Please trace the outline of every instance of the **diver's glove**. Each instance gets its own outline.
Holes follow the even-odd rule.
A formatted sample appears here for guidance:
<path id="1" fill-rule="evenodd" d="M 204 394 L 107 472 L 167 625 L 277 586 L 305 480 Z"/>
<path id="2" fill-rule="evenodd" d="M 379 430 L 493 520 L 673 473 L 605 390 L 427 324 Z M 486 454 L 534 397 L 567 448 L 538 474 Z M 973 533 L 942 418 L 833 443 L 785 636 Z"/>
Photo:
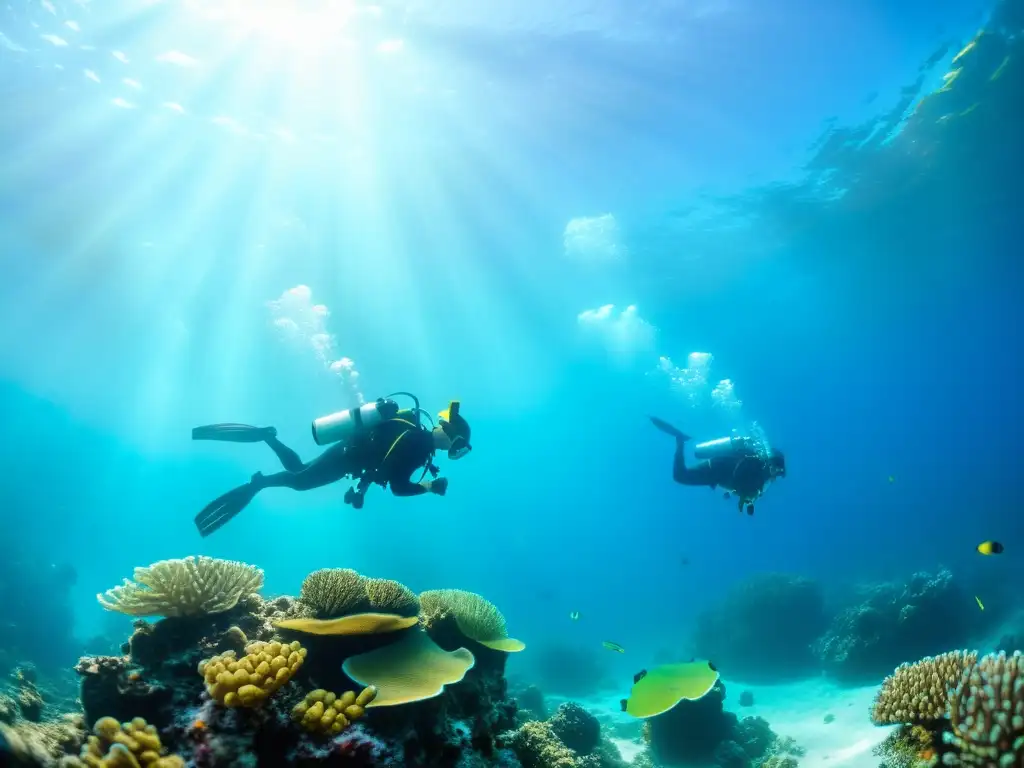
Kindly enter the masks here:
<path id="1" fill-rule="evenodd" d="M 448 485 L 448 479 L 442 477 L 429 482 L 428 490 L 435 495 L 445 496 Z"/>

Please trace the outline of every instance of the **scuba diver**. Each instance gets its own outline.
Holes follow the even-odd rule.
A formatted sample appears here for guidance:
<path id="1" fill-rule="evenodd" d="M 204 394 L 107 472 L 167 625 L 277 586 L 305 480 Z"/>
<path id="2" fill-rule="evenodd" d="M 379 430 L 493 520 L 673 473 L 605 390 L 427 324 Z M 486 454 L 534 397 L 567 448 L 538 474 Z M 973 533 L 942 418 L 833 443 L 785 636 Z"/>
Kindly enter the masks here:
<path id="1" fill-rule="evenodd" d="M 249 482 L 224 494 L 206 506 L 194 519 L 201 536 L 206 537 L 223 526 L 248 505 L 261 489 L 281 487 L 302 491 L 323 487 L 348 476 L 358 481 L 345 492 L 344 501 L 357 509 L 362 508 L 366 491 L 374 482 L 389 488 L 395 496 L 416 496 L 429 492 L 441 496 L 445 495 L 448 483 L 446 478 L 438 477 L 439 469 L 433 462 L 435 451 L 444 449 L 451 460 L 458 460 L 470 452 L 470 425 L 460 413 L 460 401 L 453 401 L 439 415 L 438 424 L 428 429 L 421 422 L 421 415 L 426 415 L 415 396 L 403 391 L 358 407 L 317 418 L 312 424 L 313 439 L 319 445 L 331 446 L 312 461 L 303 462 L 295 451 L 279 441 L 275 427 L 258 427 L 241 424 L 217 424 L 197 427 L 192 430 L 192 439 L 248 443 L 265 442 L 275 454 L 285 471 L 269 475 L 256 472 Z M 404 394 L 414 401 L 414 408 L 402 410 L 392 397 Z M 413 483 L 411 476 L 418 470 L 423 470 L 419 480 Z M 432 479 L 424 480 L 429 471 Z"/>
<path id="2" fill-rule="evenodd" d="M 695 448 L 695 455 L 701 461 L 692 467 L 685 466 L 684 446 L 691 438 L 665 421 L 652 416 L 651 421 L 660 430 L 674 437 L 677 442 L 673 466 L 673 479 L 678 483 L 691 486 L 708 486 L 713 489 L 718 486 L 726 490 L 725 498 L 735 495 L 738 500 L 738 507 L 741 512 L 745 507 L 748 515 L 754 515 L 754 502 L 763 494 L 768 484 L 777 478 L 786 476 L 785 458 L 782 452 L 772 449 L 765 455 L 757 450 L 756 443 L 751 438 L 739 437 L 726 437 L 698 444 Z"/>

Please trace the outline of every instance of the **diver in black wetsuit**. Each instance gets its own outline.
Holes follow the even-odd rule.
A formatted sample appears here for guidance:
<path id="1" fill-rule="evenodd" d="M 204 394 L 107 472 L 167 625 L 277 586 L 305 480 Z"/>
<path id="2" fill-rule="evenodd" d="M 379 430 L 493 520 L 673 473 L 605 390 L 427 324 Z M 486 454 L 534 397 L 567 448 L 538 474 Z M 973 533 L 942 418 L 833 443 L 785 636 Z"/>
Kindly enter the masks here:
<path id="1" fill-rule="evenodd" d="M 315 459 L 304 463 L 297 453 L 277 439 L 276 428 L 236 424 L 218 424 L 193 428 L 193 439 L 238 442 L 264 442 L 273 450 L 285 471 L 269 475 L 256 472 L 248 483 L 232 490 L 207 505 L 194 520 L 204 538 L 221 527 L 248 505 L 259 491 L 265 488 L 282 487 L 303 491 L 325 486 L 347 477 L 358 480 L 357 486 L 348 489 L 343 500 L 357 509 L 362 508 L 366 490 L 374 483 L 387 487 L 397 496 L 415 496 L 430 492 L 442 496 L 446 493 L 448 480 L 437 476 L 439 470 L 433 463 L 435 451 L 444 449 L 454 461 L 470 452 L 470 426 L 460 413 L 460 402 L 451 400 L 448 409 L 439 414 L 439 425 L 429 430 L 421 424 L 418 400 L 415 409 L 401 410 L 393 400 L 382 399 L 361 407 L 329 415 L 313 422 L 314 440 L 319 444 L 334 443 Z M 416 471 L 423 471 L 418 482 L 410 478 Z M 429 471 L 433 479 L 423 479 Z"/>
<path id="2" fill-rule="evenodd" d="M 678 483 L 691 486 L 723 487 L 726 491 L 726 499 L 735 494 L 738 500 L 738 506 L 741 511 L 746 507 L 747 515 L 754 515 L 754 503 L 763 493 L 769 483 L 778 477 L 786 477 L 786 467 L 784 453 L 772 449 L 767 457 L 760 456 L 744 438 L 724 438 L 699 445 L 698 450 L 706 447 L 709 456 L 691 467 L 685 466 L 684 447 L 690 437 L 666 422 L 656 417 L 650 417 L 654 425 L 660 430 L 673 436 L 677 442 L 673 466 L 673 479 Z"/>

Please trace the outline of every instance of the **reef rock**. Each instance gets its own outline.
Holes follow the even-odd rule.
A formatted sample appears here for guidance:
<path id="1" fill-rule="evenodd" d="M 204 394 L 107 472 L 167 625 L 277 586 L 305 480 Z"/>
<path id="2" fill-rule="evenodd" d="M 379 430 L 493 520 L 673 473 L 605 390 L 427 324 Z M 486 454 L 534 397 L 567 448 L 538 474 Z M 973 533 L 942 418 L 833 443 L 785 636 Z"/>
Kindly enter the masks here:
<path id="1" fill-rule="evenodd" d="M 769 683 L 802 677 L 815 672 L 818 663 L 810 647 L 828 625 L 822 593 L 817 583 L 804 577 L 782 574 L 765 574 L 756 576 L 733 587 L 721 605 L 699 616 L 693 642 L 696 655 L 713 660 L 729 679 Z"/>
<path id="2" fill-rule="evenodd" d="M 940 653 L 951 647 L 963 647 L 969 640 L 972 629 L 970 617 L 977 612 L 974 601 L 957 586 L 950 571 L 942 570 L 936 573 L 915 573 L 906 584 L 880 583 L 861 588 L 857 603 L 842 611 L 814 647 L 827 672 L 842 682 L 853 683 L 876 681 L 901 663 Z"/>

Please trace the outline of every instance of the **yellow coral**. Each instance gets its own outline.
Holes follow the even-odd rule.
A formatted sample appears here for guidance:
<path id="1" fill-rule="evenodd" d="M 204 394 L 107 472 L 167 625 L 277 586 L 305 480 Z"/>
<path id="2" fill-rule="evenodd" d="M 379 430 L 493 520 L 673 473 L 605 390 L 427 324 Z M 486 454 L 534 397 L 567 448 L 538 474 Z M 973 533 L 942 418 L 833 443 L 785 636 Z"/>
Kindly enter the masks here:
<path id="1" fill-rule="evenodd" d="M 505 652 L 518 652 L 526 647 L 522 642 L 508 636 L 505 619 L 497 607 L 478 594 L 462 590 L 450 589 L 426 591 L 420 595 L 423 623 L 428 629 L 436 622 L 453 617 L 461 634 L 467 638 L 492 649 Z"/>
<path id="2" fill-rule="evenodd" d="M 136 568 L 133 575 L 134 581 L 125 580 L 123 584 L 96 596 L 104 609 L 134 616 L 163 616 L 167 617 L 192 616 L 222 612 L 235 607 L 241 598 L 260 591 L 263 584 L 263 570 L 244 563 L 200 556 L 161 561 L 146 567 Z"/>
<path id="3" fill-rule="evenodd" d="M 340 697 L 323 689 L 317 689 L 307 694 L 304 700 L 295 706 L 292 711 L 292 719 L 311 733 L 330 736 L 337 735 L 353 721 L 362 717 L 366 708 L 376 696 L 376 688 L 370 686 L 363 689 L 358 695 L 353 691 L 347 691 Z"/>
<path id="4" fill-rule="evenodd" d="M 364 577 L 352 569 L 320 569 L 308 575 L 301 586 L 300 601 L 314 610 L 318 618 L 325 619 L 341 617 L 353 614 L 376 613 L 394 614 L 404 617 L 416 617 L 419 612 L 419 601 L 410 589 L 397 581 Z"/>
<path id="5" fill-rule="evenodd" d="M 434 643 L 421 628 L 403 634 L 400 640 L 368 652 L 346 659 L 341 667 L 346 675 L 359 684 L 373 687 L 378 691 L 372 705 L 376 707 L 401 705 L 439 696 L 446 686 L 460 682 L 475 663 L 474 655 L 464 647 L 448 653 Z"/>
<path id="6" fill-rule="evenodd" d="M 419 623 L 416 617 L 404 617 L 393 614 L 366 613 L 364 614 L 354 614 L 334 619 L 319 619 L 305 618 L 289 619 L 275 623 L 275 627 L 283 629 L 318 635 L 360 635 L 389 633 L 412 627 Z"/>
<path id="7" fill-rule="evenodd" d="M 900 665 L 893 674 L 885 679 L 872 707 L 871 716 L 874 723 L 879 725 L 924 723 L 940 719 L 948 715 L 950 695 L 957 685 L 965 670 L 977 661 L 977 652 L 954 651 L 934 657 L 928 657 L 916 663 Z"/>
<path id="8" fill-rule="evenodd" d="M 96 722 L 93 730 L 81 752 L 81 763 L 90 768 L 166 768 L 184 768 L 185 761 L 177 755 L 161 756 L 162 747 L 156 728 L 141 718 L 136 718 L 129 723 L 122 724 L 112 717 L 104 717 Z"/>
<path id="9" fill-rule="evenodd" d="M 245 647 L 246 656 L 238 660 L 233 650 L 200 662 L 199 673 L 204 677 L 208 691 L 212 698 L 227 707 L 258 707 L 271 695 L 290 680 L 303 664 L 307 651 L 297 641 L 290 644 L 255 642 Z"/>

